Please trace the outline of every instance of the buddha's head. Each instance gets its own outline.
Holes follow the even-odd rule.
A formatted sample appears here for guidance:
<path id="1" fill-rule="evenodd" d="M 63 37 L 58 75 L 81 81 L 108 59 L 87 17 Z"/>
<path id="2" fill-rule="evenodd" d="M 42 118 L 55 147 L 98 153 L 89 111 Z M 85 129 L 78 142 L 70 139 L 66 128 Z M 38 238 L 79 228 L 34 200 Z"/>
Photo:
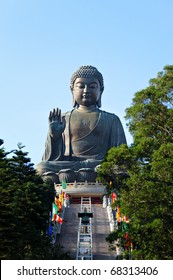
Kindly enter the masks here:
<path id="1" fill-rule="evenodd" d="M 73 96 L 73 107 L 74 107 L 78 106 L 80 101 L 77 100 L 78 93 L 81 91 L 85 91 L 92 94 L 92 100 L 88 101 L 89 105 L 94 102 L 97 107 L 101 107 L 101 96 L 104 89 L 104 83 L 102 74 L 95 67 L 91 66 L 82 66 L 75 72 L 74 72 L 71 78 L 70 88 Z M 86 102 L 86 107 L 87 105 L 87 100 L 83 101 Z"/>

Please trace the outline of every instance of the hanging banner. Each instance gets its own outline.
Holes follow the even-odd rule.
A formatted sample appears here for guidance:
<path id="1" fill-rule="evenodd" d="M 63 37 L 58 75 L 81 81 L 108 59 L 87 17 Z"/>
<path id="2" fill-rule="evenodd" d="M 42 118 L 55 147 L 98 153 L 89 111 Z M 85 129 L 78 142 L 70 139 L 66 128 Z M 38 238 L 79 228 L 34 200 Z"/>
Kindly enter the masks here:
<path id="1" fill-rule="evenodd" d="M 65 180 L 63 180 L 62 183 L 62 189 L 66 189 L 67 184 Z"/>
<path id="2" fill-rule="evenodd" d="M 52 213 L 53 215 L 58 213 L 58 208 L 56 204 L 54 203 L 52 203 Z"/>

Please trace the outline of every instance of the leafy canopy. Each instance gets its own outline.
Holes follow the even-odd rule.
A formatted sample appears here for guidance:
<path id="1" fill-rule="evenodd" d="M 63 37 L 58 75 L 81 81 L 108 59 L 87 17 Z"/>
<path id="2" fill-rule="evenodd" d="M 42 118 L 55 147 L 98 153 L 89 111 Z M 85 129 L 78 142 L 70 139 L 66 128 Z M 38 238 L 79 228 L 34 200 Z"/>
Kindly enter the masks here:
<path id="1" fill-rule="evenodd" d="M 147 88 L 140 91 L 135 94 L 133 100 L 132 105 L 126 109 L 126 116 L 127 124 L 134 140 L 132 145 L 128 147 L 124 145 L 109 150 L 104 161 L 98 171 L 98 179 L 106 182 L 109 193 L 116 191 L 118 195 L 118 201 L 115 203 L 120 205 L 121 213 L 130 217 L 130 221 L 128 231 L 130 239 L 133 245 L 132 258 L 137 259 L 172 259 L 173 257 L 173 193 L 173 65 L 167 65 L 162 72 L 159 72 L 156 78 L 151 79 Z M 120 238 L 122 245 L 124 242 L 124 235 L 120 226 L 115 235 L 112 234 L 110 240 L 112 241 L 113 235 L 115 240 Z M 129 176 L 120 176 L 118 170 L 125 174 Z"/>

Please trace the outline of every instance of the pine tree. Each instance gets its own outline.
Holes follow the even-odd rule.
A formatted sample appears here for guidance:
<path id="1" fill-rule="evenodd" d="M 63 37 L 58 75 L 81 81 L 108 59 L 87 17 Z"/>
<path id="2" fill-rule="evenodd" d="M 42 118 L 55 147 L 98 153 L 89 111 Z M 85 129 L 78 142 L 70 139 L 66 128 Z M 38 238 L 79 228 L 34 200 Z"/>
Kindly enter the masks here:
<path id="1" fill-rule="evenodd" d="M 30 160 L 27 156 L 27 153 L 22 151 L 23 147 L 20 143 L 17 149 L 13 151 L 13 156 L 8 158 L 3 148 L 0 151 L 0 178 L 1 182 L 0 189 L 0 193 L 2 198 L 0 203 L 1 217 L 0 222 L 1 220 L 0 235 L 1 241 L 0 245 L 1 259 L 46 259 L 51 258 L 51 245 L 50 240 L 46 233 L 49 214 L 54 196 L 54 187 L 52 181 L 43 182 L 42 178 L 37 174 Z"/>
<path id="2" fill-rule="evenodd" d="M 13 241 L 14 233 L 11 233 L 11 229 L 15 227 L 15 225 L 13 222 L 13 204 L 9 197 L 13 197 L 13 195 L 15 191 L 15 186 L 12 185 L 13 178 L 12 177 L 11 171 L 7 157 L 7 153 L 6 153 L 4 148 L 0 148 L 0 195 L 1 199 L 0 204 L 0 213 L 1 211 L 0 222 L 1 225 L 0 230 L 0 238 L 1 240 L 0 245 L 1 259 L 8 258 L 9 253 L 7 249 L 12 248 L 13 244 Z M 0 140 L 0 145 L 2 145 L 4 140 Z"/>

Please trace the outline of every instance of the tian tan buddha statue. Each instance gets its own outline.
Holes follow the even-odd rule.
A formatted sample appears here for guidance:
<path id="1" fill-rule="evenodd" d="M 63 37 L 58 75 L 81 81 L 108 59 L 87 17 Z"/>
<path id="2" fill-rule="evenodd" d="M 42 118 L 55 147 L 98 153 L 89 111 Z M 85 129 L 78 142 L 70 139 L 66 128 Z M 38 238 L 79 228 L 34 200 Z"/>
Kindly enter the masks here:
<path id="1" fill-rule="evenodd" d="M 101 104 L 101 99 L 104 88 L 104 83 L 102 75 L 94 66 L 82 66 L 72 75 L 71 79 L 70 88 L 72 93 L 73 107 L 71 111 L 61 115 L 61 110 L 58 108 L 50 112 L 48 120 L 49 122 L 49 126 L 48 133 L 45 145 L 45 151 L 41 161 L 36 167 L 39 174 L 43 176 L 51 176 L 56 183 L 65 179 L 67 182 L 82 181 L 88 180 L 90 181 L 94 181 L 94 175 L 96 179 L 96 168 L 103 160 L 107 152 L 111 147 L 126 144 L 126 140 L 123 128 L 120 119 L 114 114 L 100 110 Z"/>

